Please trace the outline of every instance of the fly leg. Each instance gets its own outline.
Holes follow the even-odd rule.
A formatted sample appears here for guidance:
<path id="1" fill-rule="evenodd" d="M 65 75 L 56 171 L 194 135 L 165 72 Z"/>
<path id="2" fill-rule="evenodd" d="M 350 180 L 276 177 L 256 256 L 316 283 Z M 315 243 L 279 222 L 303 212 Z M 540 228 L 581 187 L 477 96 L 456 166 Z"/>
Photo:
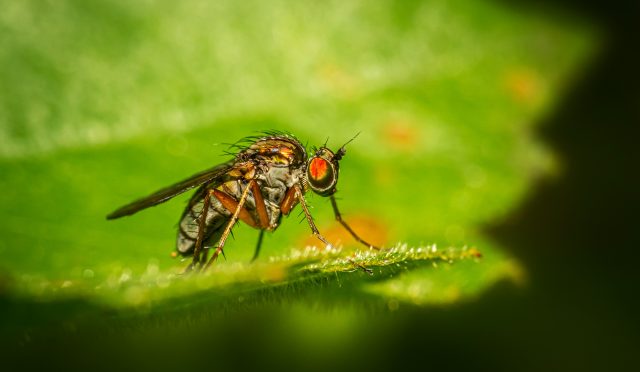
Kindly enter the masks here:
<path id="1" fill-rule="evenodd" d="M 200 255 L 202 248 L 205 230 L 206 220 L 208 213 L 210 205 L 211 199 L 211 190 L 205 193 L 203 202 L 203 206 L 198 225 L 198 233 L 195 246 L 192 262 L 187 267 L 183 273 L 187 273 L 191 271 L 203 263 L 200 259 Z"/>
<path id="2" fill-rule="evenodd" d="M 353 236 L 355 240 L 366 246 L 371 249 L 380 250 L 380 248 L 369 243 L 364 240 L 357 235 L 347 223 L 343 220 L 338 208 L 337 203 L 334 196 L 332 194 L 330 197 L 336 220 Z"/>
<path id="3" fill-rule="evenodd" d="M 266 230 L 260 230 L 258 240 L 253 258 L 252 257 L 251 262 L 254 262 L 258 257 L 260 250 L 263 238 L 264 232 Z"/>
<path id="4" fill-rule="evenodd" d="M 256 209 L 258 216 L 261 230 L 258 239 L 254 255 L 250 262 L 252 262 L 256 260 L 259 254 L 264 234 L 264 229 L 269 228 L 269 222 L 268 215 L 265 202 L 260 189 L 257 182 L 253 182 L 251 186 L 251 191 L 255 201 Z"/>
<path id="5" fill-rule="evenodd" d="M 303 196 L 300 189 L 296 184 L 296 192 L 295 190 L 298 200 L 299 200 L 313 233 L 317 238 L 327 245 L 327 247 L 333 247 L 319 232 L 313 221 L 312 217 L 309 211 Z M 354 259 L 348 258 L 351 263 L 370 275 L 373 275 L 373 271 L 356 262 Z M 359 239 L 347 225 L 343 223 L 352 234 L 358 239 Z M 334 203 L 334 209 L 337 213 L 337 207 L 335 207 L 335 201 Z M 363 242 L 363 243 L 368 245 L 365 241 L 359 240 Z M 370 245 L 368 246 L 376 248 Z M 333 202 L 333 195 L 332 200 Z M 339 216 L 339 214 L 336 215 Z"/>
<path id="6" fill-rule="evenodd" d="M 331 248 L 332 246 L 320 233 L 315 224 L 311 215 L 309 211 L 305 200 L 303 196 L 299 185 L 294 185 L 296 197 L 299 200 L 313 234 L 315 236 L 321 241 L 328 247 Z"/>
<path id="7" fill-rule="evenodd" d="M 211 249 L 204 248 L 203 250 L 202 248 L 201 256 L 199 261 L 200 263 L 200 267 L 206 262 L 207 262 L 209 251 Z M 224 256 L 224 251 L 223 254 Z"/>
<path id="8" fill-rule="evenodd" d="M 265 229 L 269 227 L 269 219 L 268 214 L 263 196 L 261 191 L 257 182 L 253 181 L 252 182 L 249 188 L 250 188 L 255 201 L 256 211 L 258 216 L 259 224 L 261 229 Z"/>
<path id="9" fill-rule="evenodd" d="M 237 221 L 241 211 L 247 198 L 249 192 L 256 180 L 250 180 L 248 185 L 244 190 L 238 203 L 236 207 L 233 215 L 229 221 L 219 241 L 215 251 L 210 259 L 207 263 L 203 268 L 203 271 L 207 270 L 209 266 L 213 263 L 222 251 L 229 234 L 230 234 L 231 230 Z"/>

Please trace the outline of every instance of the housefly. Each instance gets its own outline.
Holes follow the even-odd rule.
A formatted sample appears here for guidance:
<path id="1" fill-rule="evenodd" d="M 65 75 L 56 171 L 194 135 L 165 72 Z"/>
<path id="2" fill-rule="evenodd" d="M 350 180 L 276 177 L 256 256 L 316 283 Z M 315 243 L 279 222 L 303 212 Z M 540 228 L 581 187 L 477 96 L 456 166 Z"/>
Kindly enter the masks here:
<path id="1" fill-rule="evenodd" d="M 308 156 L 305 147 L 293 135 L 277 132 L 269 132 L 259 136 L 245 138 L 233 145 L 238 151 L 232 160 L 196 174 L 182 181 L 121 207 L 108 215 L 106 219 L 116 219 L 162 203 L 193 188 L 197 188 L 181 216 L 178 226 L 176 249 L 181 256 L 192 256 L 192 260 L 186 270 L 206 270 L 220 254 L 233 227 L 239 220 L 260 231 L 254 259 L 258 256 L 264 232 L 277 230 L 283 215 L 289 215 L 296 204 L 300 205 L 313 234 L 327 246 L 331 245 L 317 229 L 304 196 L 309 189 L 318 195 L 330 198 L 336 220 L 359 242 L 371 249 L 378 249 L 358 236 L 342 218 L 335 199 L 336 188 L 339 172 L 339 161 L 345 156 L 347 143 L 334 152 L 324 145 Z M 213 251 L 211 258 L 207 259 L 209 251 Z"/>

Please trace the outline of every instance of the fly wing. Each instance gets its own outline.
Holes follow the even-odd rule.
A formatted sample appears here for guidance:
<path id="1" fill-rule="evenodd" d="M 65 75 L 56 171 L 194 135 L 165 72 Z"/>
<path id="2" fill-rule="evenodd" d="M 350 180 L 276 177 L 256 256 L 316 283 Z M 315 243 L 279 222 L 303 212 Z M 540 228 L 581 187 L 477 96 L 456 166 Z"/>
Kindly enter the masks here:
<path id="1" fill-rule="evenodd" d="M 215 181 L 219 183 L 239 177 L 226 174 L 233 168 L 233 162 L 228 162 L 196 174 L 180 182 L 157 191 L 149 196 L 139 199 L 119 208 L 108 215 L 106 219 L 116 219 L 124 216 L 131 215 L 139 211 L 156 205 L 164 202 L 178 195 L 203 184 Z"/>

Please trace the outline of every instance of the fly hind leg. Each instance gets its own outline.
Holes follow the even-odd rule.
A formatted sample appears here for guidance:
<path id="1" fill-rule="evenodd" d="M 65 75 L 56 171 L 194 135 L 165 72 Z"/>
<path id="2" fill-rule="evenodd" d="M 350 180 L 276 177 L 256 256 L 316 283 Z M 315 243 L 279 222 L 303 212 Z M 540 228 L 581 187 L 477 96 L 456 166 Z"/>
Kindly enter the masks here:
<path id="1" fill-rule="evenodd" d="M 222 251 L 229 234 L 240 216 L 241 212 L 247 212 L 244 206 L 249 192 L 256 180 L 250 180 L 249 183 L 243 192 L 240 199 L 235 207 L 234 212 L 225 229 L 212 256 L 203 268 L 203 270 L 207 270 L 210 265 L 214 262 Z M 216 195 L 217 198 L 220 199 L 217 194 Z M 223 205 L 225 204 L 223 201 Z"/>
<path id="2" fill-rule="evenodd" d="M 198 230 L 192 262 L 187 267 L 184 272 L 187 273 L 193 270 L 193 269 L 201 266 L 206 258 L 206 254 L 202 261 L 200 258 L 204 238 L 206 223 L 206 221 L 208 214 L 211 201 L 211 190 L 205 193 L 203 202 L 203 206 L 201 214 L 198 223 Z"/>

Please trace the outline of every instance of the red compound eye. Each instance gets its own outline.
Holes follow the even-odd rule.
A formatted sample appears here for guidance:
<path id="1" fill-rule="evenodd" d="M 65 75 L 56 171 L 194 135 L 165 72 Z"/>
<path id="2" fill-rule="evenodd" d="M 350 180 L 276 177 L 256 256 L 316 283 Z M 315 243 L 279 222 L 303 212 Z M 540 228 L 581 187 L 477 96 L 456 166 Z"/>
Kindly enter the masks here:
<path id="1" fill-rule="evenodd" d="M 318 194 L 325 196 L 331 195 L 335 190 L 335 185 L 337 181 L 337 173 L 333 164 L 324 158 L 319 156 L 315 156 L 309 161 L 307 169 L 307 177 L 308 183 L 312 190 Z"/>
<path id="2" fill-rule="evenodd" d="M 312 159 L 309 165 L 309 173 L 310 177 L 314 180 L 320 180 L 324 178 L 328 175 L 328 169 L 329 165 L 327 161 L 321 158 L 317 157 Z"/>

